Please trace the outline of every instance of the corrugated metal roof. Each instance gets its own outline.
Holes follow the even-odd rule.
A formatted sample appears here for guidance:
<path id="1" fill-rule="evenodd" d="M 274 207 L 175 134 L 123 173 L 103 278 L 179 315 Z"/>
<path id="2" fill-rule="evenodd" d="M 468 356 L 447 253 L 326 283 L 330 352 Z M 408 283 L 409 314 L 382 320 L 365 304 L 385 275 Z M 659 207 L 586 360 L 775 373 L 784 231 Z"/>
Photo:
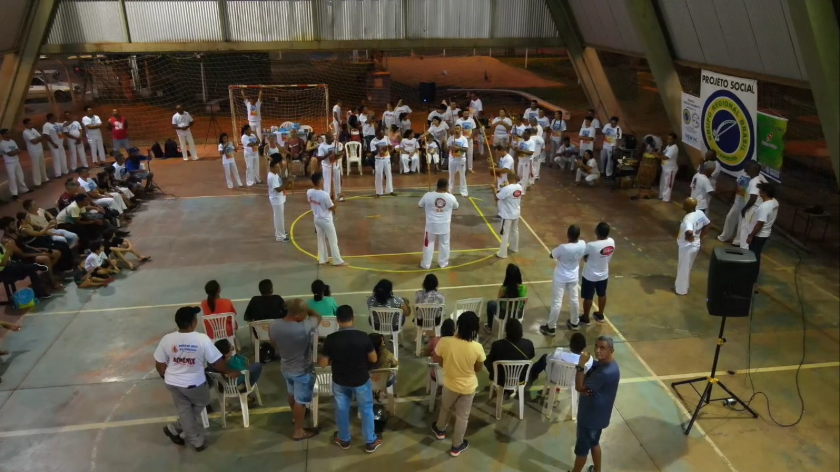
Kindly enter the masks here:
<path id="1" fill-rule="evenodd" d="M 321 22 L 332 21 L 332 35 L 330 39 L 341 40 L 403 39 L 404 35 L 403 26 L 403 0 L 323 0 L 328 14 L 320 17 Z"/>
<path id="2" fill-rule="evenodd" d="M 801 55 L 798 50 L 798 43 L 790 20 L 787 0 L 746 0 L 745 4 L 753 30 L 759 56 L 766 74 L 800 80 L 807 80 L 807 74 L 801 62 Z"/>
<path id="3" fill-rule="evenodd" d="M 206 41 L 222 41 L 222 36 L 218 5 L 217 0 L 192 0 L 188 1 L 170 0 L 125 0 L 126 10 L 132 42 L 183 42 Z"/>
<path id="4" fill-rule="evenodd" d="M 227 0 L 227 21 L 231 41 L 309 41 L 314 40 L 312 16 L 312 5 L 311 1 L 289 0 Z M 264 21 L 253 21 L 258 18 Z"/>
<path id="5" fill-rule="evenodd" d="M 642 52 L 641 44 L 627 13 L 626 5 L 623 1 L 605 0 L 569 0 L 571 11 L 585 44 L 592 46 L 600 46 L 620 51 L 626 51 L 638 53 Z"/>
<path id="6" fill-rule="evenodd" d="M 408 0 L 406 4 L 407 8 L 407 37 L 411 39 L 436 38 L 490 38 L 490 20 L 491 4 L 490 0 Z"/>
<path id="7" fill-rule="evenodd" d="M 123 25 L 118 0 L 74 1 L 63 0 L 59 4 L 46 44 L 69 44 L 107 42 L 123 42 L 125 38 Z"/>
<path id="8" fill-rule="evenodd" d="M 3 23 L 8 26 L 4 30 L 4 34 L 0 35 L 0 54 L 17 50 L 19 46 L 20 30 L 23 24 L 30 6 L 33 3 L 21 0 L 0 0 L 0 9 L 3 15 Z"/>
<path id="9" fill-rule="evenodd" d="M 549 11 L 545 0 L 495 0 L 491 8 L 493 30 L 491 34 L 493 38 L 543 38 L 558 37 L 558 32 Z"/>
<path id="10" fill-rule="evenodd" d="M 684 0 L 670 0 L 662 2 L 657 0 L 663 21 L 665 22 L 665 31 L 669 36 L 673 51 L 677 58 L 700 63 L 706 62 L 694 24 L 687 5 Z"/>

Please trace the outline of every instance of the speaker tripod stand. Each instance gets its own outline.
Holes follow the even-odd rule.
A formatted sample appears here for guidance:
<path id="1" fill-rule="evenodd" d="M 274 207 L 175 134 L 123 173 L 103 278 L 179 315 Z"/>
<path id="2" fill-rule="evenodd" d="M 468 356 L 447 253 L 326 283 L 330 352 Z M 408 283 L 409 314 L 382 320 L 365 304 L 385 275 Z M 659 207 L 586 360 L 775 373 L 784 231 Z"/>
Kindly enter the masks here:
<path id="1" fill-rule="evenodd" d="M 721 320 L 718 339 L 710 375 L 707 377 L 702 377 L 671 383 L 672 388 L 681 385 L 690 384 L 694 384 L 698 382 L 706 382 L 705 388 L 689 422 L 684 431 L 684 435 L 688 435 L 696 420 L 702 407 L 713 401 L 726 400 L 731 399 L 740 405 L 756 419 L 759 415 L 721 382 L 715 377 L 721 349 L 726 340 L 723 336 L 726 320 L 725 315 Z M 725 398 L 711 399 L 712 389 L 715 385 L 724 390 L 729 396 Z"/>

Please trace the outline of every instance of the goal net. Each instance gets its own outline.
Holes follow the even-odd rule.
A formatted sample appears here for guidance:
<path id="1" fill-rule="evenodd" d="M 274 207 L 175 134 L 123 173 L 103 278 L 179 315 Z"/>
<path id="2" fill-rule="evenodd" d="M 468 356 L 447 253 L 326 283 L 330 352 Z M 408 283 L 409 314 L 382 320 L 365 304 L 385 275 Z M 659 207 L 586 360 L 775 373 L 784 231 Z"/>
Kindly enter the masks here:
<path id="1" fill-rule="evenodd" d="M 330 120 L 329 90 L 327 84 L 306 84 L 304 85 L 230 85 L 229 91 L 232 125 L 236 133 L 245 125 L 260 120 L 262 130 L 282 127 L 288 123 L 311 127 L 315 133 L 325 133 L 328 129 Z"/>

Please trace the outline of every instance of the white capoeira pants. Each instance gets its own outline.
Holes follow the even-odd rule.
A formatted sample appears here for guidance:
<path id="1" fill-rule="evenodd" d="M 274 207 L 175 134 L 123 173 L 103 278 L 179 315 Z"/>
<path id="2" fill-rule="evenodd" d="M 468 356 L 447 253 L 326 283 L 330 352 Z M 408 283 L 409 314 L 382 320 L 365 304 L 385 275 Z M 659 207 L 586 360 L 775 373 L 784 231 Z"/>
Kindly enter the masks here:
<path id="1" fill-rule="evenodd" d="M 665 202 L 670 202 L 672 189 L 678 168 L 667 168 L 663 167 L 660 179 L 659 198 Z"/>
<path id="2" fill-rule="evenodd" d="M 255 154 L 245 154 L 244 156 L 246 167 L 246 184 L 248 187 L 252 186 L 256 183 L 261 183 L 261 180 L 259 179 L 260 165 L 260 158 L 258 154 L 254 153 Z"/>
<path id="3" fill-rule="evenodd" d="M 700 247 L 695 245 L 689 245 L 680 247 L 679 246 L 677 273 L 675 283 L 675 292 L 679 295 L 686 295 L 689 289 L 690 275 L 691 269 L 695 260 L 696 256 L 700 249 Z"/>
<path id="4" fill-rule="evenodd" d="M 758 206 L 754 204 L 745 213 L 745 217 L 740 217 L 740 211 L 739 215 L 740 220 L 738 236 L 736 238 L 740 248 L 745 249 L 749 249 L 749 244 L 747 241 L 749 235 L 755 226 L 754 215 Z"/>
<path id="5" fill-rule="evenodd" d="M 94 138 L 88 137 L 92 161 L 93 164 L 99 163 L 103 165 L 106 161 L 106 157 L 102 138 Z"/>
<path id="6" fill-rule="evenodd" d="M 198 160 L 198 153 L 192 134 L 190 130 L 177 130 L 176 132 L 178 137 L 183 159 L 188 160 L 188 145 L 193 160 Z"/>
<path id="7" fill-rule="evenodd" d="M 401 173 L 419 172 L 419 153 L 420 152 L 416 151 L 410 155 L 408 154 L 400 154 L 401 162 Z"/>
<path id="8" fill-rule="evenodd" d="M 18 192 L 25 193 L 29 191 L 28 187 L 25 184 L 24 174 L 18 160 L 14 162 L 6 162 L 5 165 L 7 170 L 9 190 L 12 196 L 18 196 Z"/>
<path id="9" fill-rule="evenodd" d="M 493 137 L 492 144 L 495 148 L 496 145 L 509 146 L 510 142 L 509 137 L 506 135 L 503 136 L 494 134 Z"/>
<path id="10" fill-rule="evenodd" d="M 234 186 L 234 177 L 235 179 L 237 187 L 242 187 L 242 182 L 240 178 L 236 164 L 234 160 L 230 159 L 228 162 L 223 164 L 226 182 L 228 188 L 233 190 Z"/>
<path id="11" fill-rule="evenodd" d="M 466 156 L 466 161 L 467 169 L 471 171 L 473 170 L 473 164 L 474 144 L 473 140 L 471 136 L 467 137 L 468 145 Z"/>
<path id="12" fill-rule="evenodd" d="M 341 182 L 341 166 L 339 162 L 336 162 L 331 165 L 326 159 L 322 163 L 322 173 L 324 181 L 324 191 L 328 194 L 338 197 L 342 193 Z M 334 193 L 330 192 L 332 191 L 334 185 Z"/>
<path id="13" fill-rule="evenodd" d="M 724 226 L 721 233 L 718 237 L 718 240 L 725 242 L 734 239 L 733 243 L 738 245 L 738 234 L 740 230 L 740 222 L 741 216 L 740 214 L 745 204 L 744 196 L 736 195 L 735 200 L 728 213 L 725 220 Z"/>
<path id="14" fill-rule="evenodd" d="M 552 304 L 550 308 L 550 314 L 547 324 L 549 328 L 555 329 L 560 315 L 564 295 L 568 293 L 570 308 L 570 322 L 576 326 L 579 322 L 579 285 L 577 280 L 570 282 L 562 283 L 555 280 L 553 284 L 552 295 Z"/>
<path id="15" fill-rule="evenodd" d="M 517 173 L 519 177 L 519 181 L 523 188 L 523 194 L 525 194 L 528 187 L 533 181 L 531 177 L 532 173 L 532 167 L 531 158 L 523 158 L 519 157 L 517 165 Z"/>
<path id="16" fill-rule="evenodd" d="M 333 222 L 320 218 L 314 218 L 317 238 L 318 255 L 319 263 L 325 265 L 328 261 L 328 257 L 331 256 L 333 265 L 339 265 L 345 262 L 341 259 L 335 227 Z"/>
<path id="17" fill-rule="evenodd" d="M 31 171 L 34 185 L 38 186 L 49 181 L 46 171 L 46 165 L 43 151 L 38 151 L 36 152 L 30 152 L 30 158 L 32 166 Z"/>
<path id="18" fill-rule="evenodd" d="M 483 155 L 484 153 L 485 135 L 480 131 L 478 131 L 477 142 L 478 155 Z"/>
<path id="19" fill-rule="evenodd" d="M 250 122 L 249 120 L 249 125 L 252 130 L 257 134 L 258 139 L 262 142 L 263 135 L 262 134 L 262 130 L 261 123 L 260 121 L 256 122 Z"/>
<path id="20" fill-rule="evenodd" d="M 393 184 L 391 170 L 391 162 L 389 157 L 379 158 L 381 157 L 375 157 L 375 190 L 377 195 L 381 195 L 393 193 Z M 383 190 L 383 180 L 385 180 L 384 191 Z"/>
<path id="21" fill-rule="evenodd" d="M 582 178 L 590 185 L 594 185 L 597 180 L 599 179 L 600 175 L 598 174 L 591 174 L 586 172 L 582 169 L 577 169 L 575 181 L 580 182 Z"/>
<path id="22" fill-rule="evenodd" d="M 613 162 L 612 157 L 614 150 L 614 146 L 604 145 L 601 150 L 600 158 L 599 167 L 600 172 L 605 174 L 608 178 L 612 176 L 614 171 L 614 160 Z"/>
<path id="23" fill-rule="evenodd" d="M 508 254 L 508 247 L 512 253 L 518 252 L 519 234 L 518 224 L 519 218 L 516 219 L 504 219 L 503 221 L 501 233 L 501 241 L 499 250 L 497 254 L 499 258 L 506 258 Z"/>
<path id="24" fill-rule="evenodd" d="M 287 234 L 285 230 L 284 215 L 284 203 L 279 203 L 271 202 L 271 205 L 273 213 L 273 221 L 275 232 L 275 238 L 278 242 L 287 238 Z M 316 231 L 317 233 L 317 226 Z"/>
<path id="25" fill-rule="evenodd" d="M 535 181 L 539 179 L 540 175 L 540 169 L 543 158 L 540 156 L 538 157 L 532 157 L 531 162 L 531 172 L 529 185 L 534 185 Z"/>
<path id="26" fill-rule="evenodd" d="M 550 140 L 550 147 L 549 145 L 550 152 L 548 156 L 549 160 L 548 162 L 550 167 L 551 162 L 557 162 L 556 155 L 558 151 L 562 144 L 562 137 L 554 137 L 553 134 Z"/>
<path id="27" fill-rule="evenodd" d="M 52 148 L 52 146 L 50 146 L 51 155 L 53 164 L 54 176 L 57 177 L 68 174 L 69 170 L 67 166 L 67 157 L 63 145 L 56 148 Z"/>
<path id="28" fill-rule="evenodd" d="M 448 191 L 452 194 L 456 174 L 460 173 L 459 190 L 461 195 L 464 197 L 468 197 L 468 189 L 466 179 L 465 158 L 454 158 L 450 157 L 448 163 L 449 180 Z"/>
<path id="29" fill-rule="evenodd" d="M 572 157 L 568 157 L 561 155 L 557 155 L 559 156 L 554 157 L 554 163 L 559 166 L 560 170 L 566 170 L 567 166 L 569 170 L 574 171 L 575 169 L 575 159 Z"/>
<path id="30" fill-rule="evenodd" d="M 438 263 L 439 267 L 443 268 L 447 267 L 449 263 L 450 247 L 450 233 L 440 234 L 434 234 L 426 232 L 424 236 L 424 244 L 421 264 L 421 268 L 426 269 L 430 269 L 436 242 L 438 247 Z"/>
<path id="31" fill-rule="evenodd" d="M 123 196 L 128 199 L 134 198 L 134 194 L 128 188 L 124 187 L 118 187 L 120 186 L 116 187 L 116 188 L 122 196 Z"/>
<path id="32" fill-rule="evenodd" d="M 74 171 L 79 167 L 88 167 L 88 163 L 87 163 L 84 145 L 82 141 L 75 141 L 67 138 L 67 145 L 69 153 L 69 163 L 70 169 L 68 170 Z"/>
<path id="33" fill-rule="evenodd" d="M 437 165 L 440 163 L 440 159 L 438 154 L 436 153 L 430 153 L 427 151 L 426 155 L 426 159 L 427 165 L 429 165 L 433 164 Z"/>
<path id="34" fill-rule="evenodd" d="M 109 197 L 97 198 L 94 202 L 96 205 L 116 211 L 120 216 L 124 211 L 126 207 L 121 198 L 118 195 L 116 199 L 113 196 Z"/>

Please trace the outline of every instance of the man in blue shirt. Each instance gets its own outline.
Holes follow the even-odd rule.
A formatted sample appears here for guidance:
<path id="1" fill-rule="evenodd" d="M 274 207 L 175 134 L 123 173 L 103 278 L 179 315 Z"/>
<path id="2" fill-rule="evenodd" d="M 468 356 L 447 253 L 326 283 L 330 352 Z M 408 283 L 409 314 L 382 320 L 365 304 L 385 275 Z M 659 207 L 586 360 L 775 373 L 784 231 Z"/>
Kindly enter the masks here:
<path id="1" fill-rule="evenodd" d="M 577 436 L 574 452 L 576 457 L 572 472 L 582 472 L 589 454 L 591 452 L 593 464 L 587 471 L 592 472 L 601 472 L 601 451 L 599 443 L 602 430 L 608 426 L 616 396 L 620 378 L 619 366 L 613 357 L 614 351 L 613 338 L 606 336 L 599 336 L 596 342 L 595 349 L 595 361 L 587 373 L 585 367 L 590 358 L 589 352 L 582 352 L 578 363 L 575 382 L 576 388 L 580 395 L 577 417 Z"/>
<path id="2" fill-rule="evenodd" d="M 133 146 L 129 151 L 129 155 L 125 163 L 125 170 L 128 174 L 139 182 L 146 180 L 144 190 L 149 193 L 152 191 L 153 179 L 153 173 L 147 171 L 142 168 L 140 162 L 143 161 L 151 161 L 151 158 L 141 154 L 139 149 Z"/>

